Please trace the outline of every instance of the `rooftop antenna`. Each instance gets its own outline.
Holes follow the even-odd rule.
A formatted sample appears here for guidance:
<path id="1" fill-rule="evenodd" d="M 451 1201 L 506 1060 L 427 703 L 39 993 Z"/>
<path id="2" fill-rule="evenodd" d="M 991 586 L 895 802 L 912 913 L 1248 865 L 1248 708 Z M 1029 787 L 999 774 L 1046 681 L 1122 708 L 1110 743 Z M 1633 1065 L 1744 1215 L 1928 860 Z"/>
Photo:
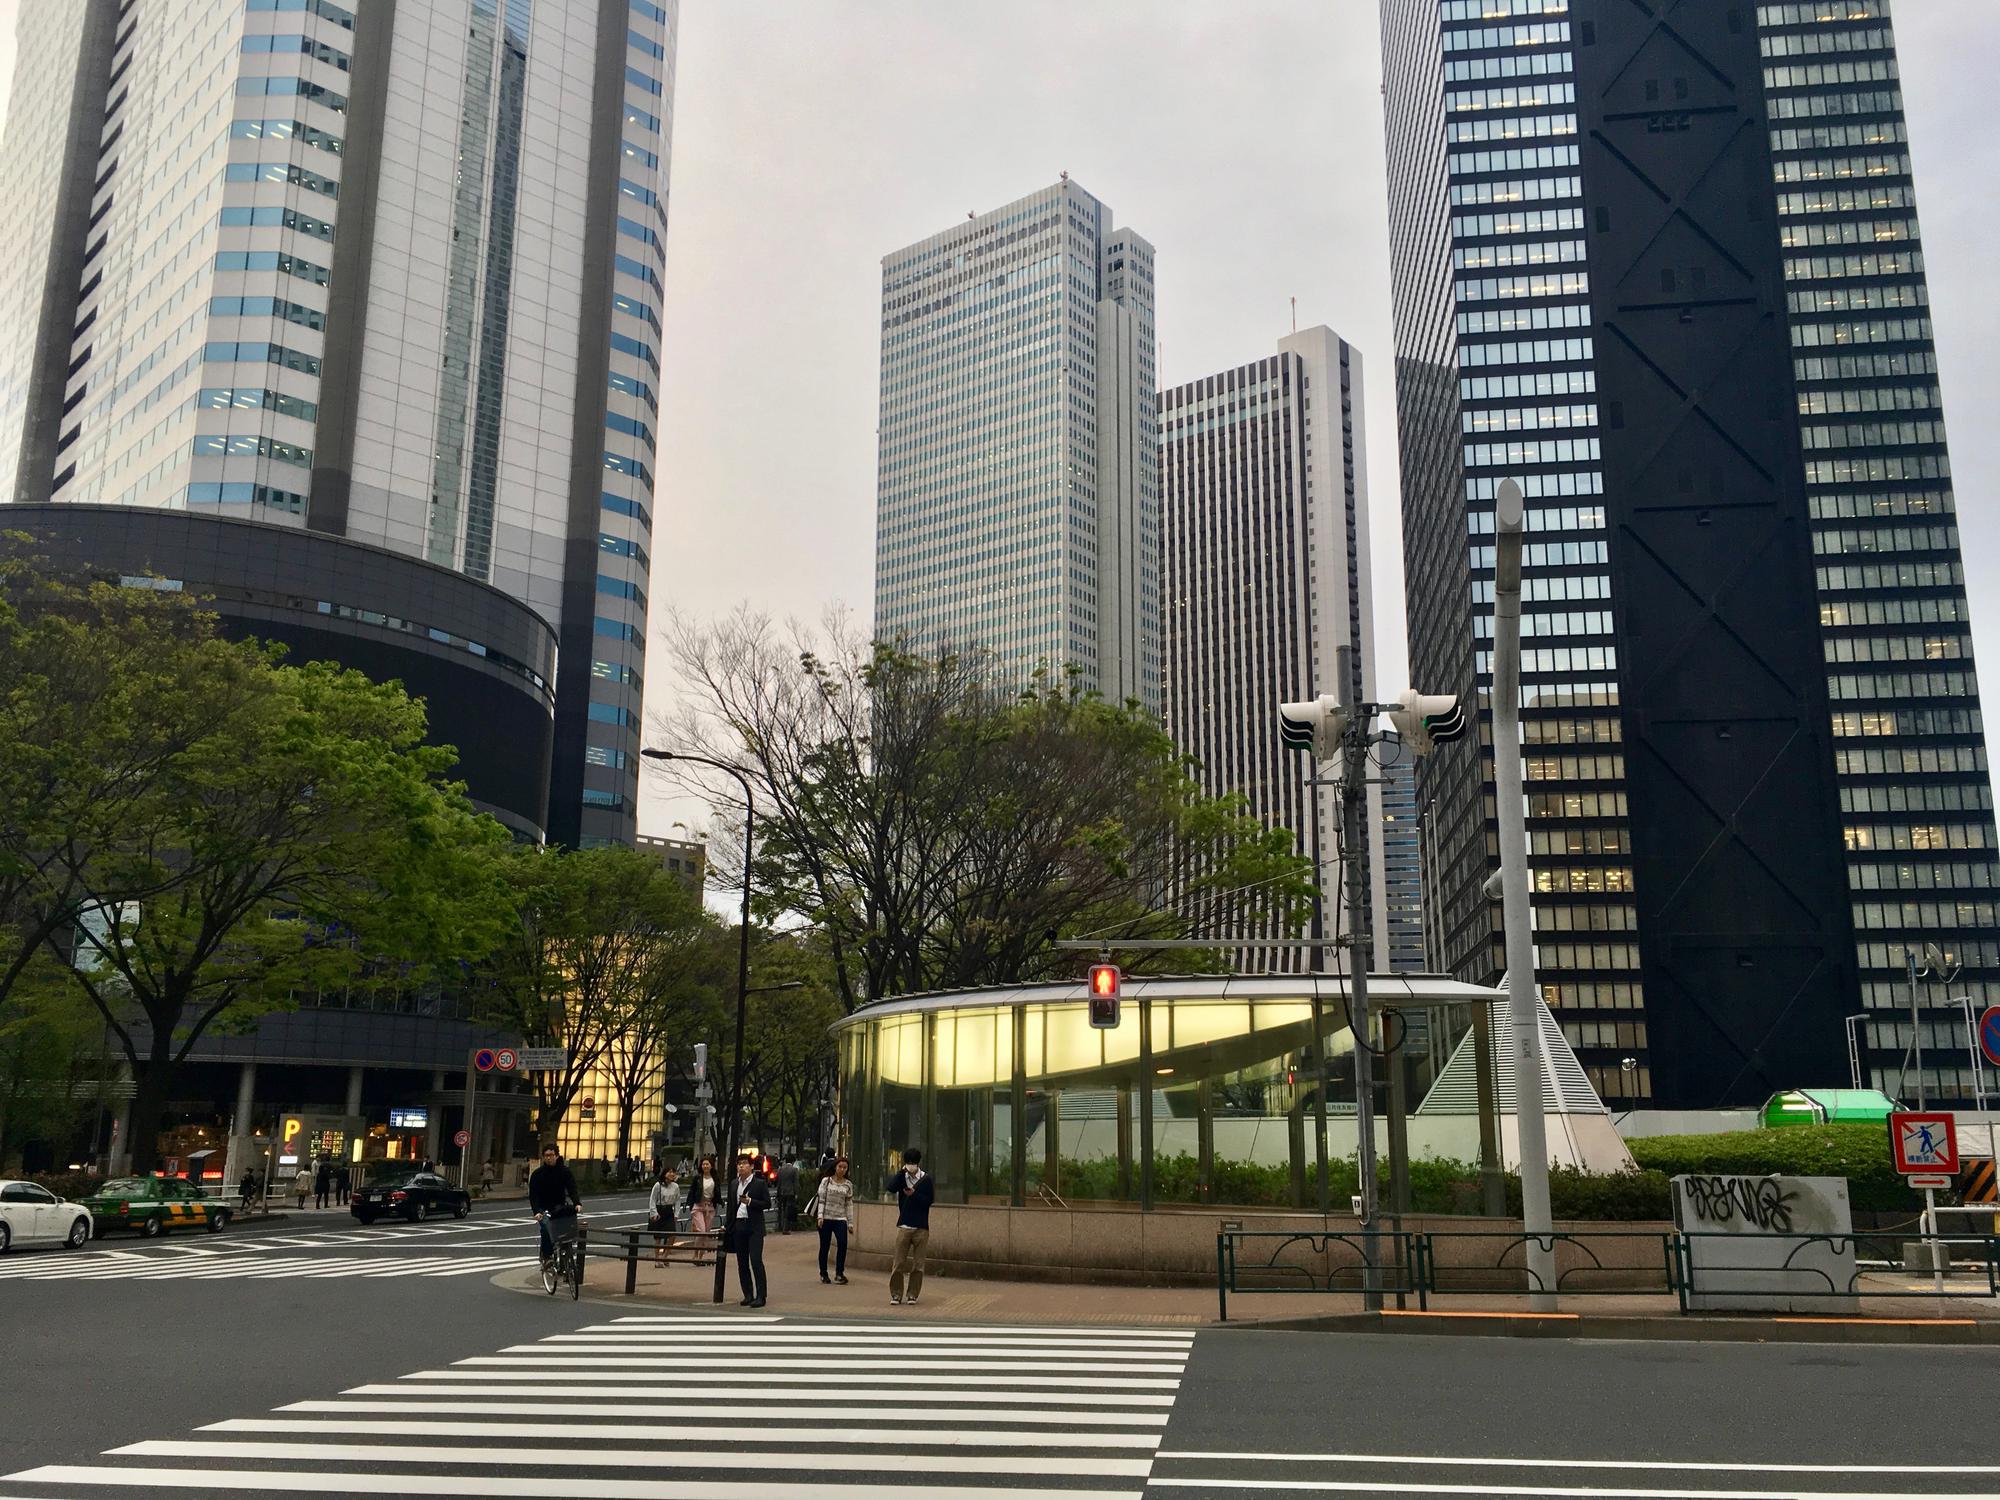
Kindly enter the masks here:
<path id="1" fill-rule="evenodd" d="M 1059 175 L 1062 183 L 1066 184 L 1068 180 L 1068 175 L 1066 169 L 1060 171 Z"/>
<path id="2" fill-rule="evenodd" d="M 1290 298 L 1292 331 L 1295 335 L 1297 331 L 1296 302 L 1296 296 Z"/>

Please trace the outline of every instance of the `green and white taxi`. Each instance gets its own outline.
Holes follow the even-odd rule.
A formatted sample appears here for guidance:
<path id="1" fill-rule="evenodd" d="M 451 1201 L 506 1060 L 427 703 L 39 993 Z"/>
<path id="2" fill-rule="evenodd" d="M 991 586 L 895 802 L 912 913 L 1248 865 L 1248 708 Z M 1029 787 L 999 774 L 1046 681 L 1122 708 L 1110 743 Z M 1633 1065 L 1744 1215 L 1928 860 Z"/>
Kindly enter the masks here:
<path id="1" fill-rule="evenodd" d="M 202 1227 L 213 1233 L 222 1231 L 230 1216 L 229 1204 L 206 1194 L 200 1187 L 178 1178 L 114 1178 L 81 1202 L 90 1211 L 96 1235 L 101 1236 L 114 1229 L 132 1229 L 144 1237 L 158 1237 L 170 1229 Z"/>

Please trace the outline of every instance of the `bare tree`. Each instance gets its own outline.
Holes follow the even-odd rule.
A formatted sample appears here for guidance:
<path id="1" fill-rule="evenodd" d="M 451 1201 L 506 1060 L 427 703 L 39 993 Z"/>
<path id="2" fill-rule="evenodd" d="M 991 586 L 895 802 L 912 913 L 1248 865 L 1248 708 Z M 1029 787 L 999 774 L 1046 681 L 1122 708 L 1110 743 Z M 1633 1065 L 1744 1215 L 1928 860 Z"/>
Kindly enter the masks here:
<path id="1" fill-rule="evenodd" d="M 1071 968 L 1049 945 L 1051 935 L 1183 936 L 1192 918 L 1231 923 L 1265 912 L 1299 923 L 1311 896 L 1310 869 L 1289 835 L 1245 817 L 1240 799 L 1204 797 L 1161 727 L 1133 705 L 1107 705 L 1056 673 L 1039 674 L 1023 692 L 1004 689 L 989 659 L 950 651 L 930 655 L 863 640 L 837 615 L 815 632 L 742 611 L 712 627 L 672 619 L 666 637 L 680 677 L 680 712 L 656 730 L 667 745 L 738 765 L 756 788 L 759 846 L 752 872 L 754 901 L 766 919 L 805 921 L 822 935 L 845 1010 L 884 994 L 1032 979 Z M 741 803 L 723 791 L 717 802 L 741 817 Z"/>

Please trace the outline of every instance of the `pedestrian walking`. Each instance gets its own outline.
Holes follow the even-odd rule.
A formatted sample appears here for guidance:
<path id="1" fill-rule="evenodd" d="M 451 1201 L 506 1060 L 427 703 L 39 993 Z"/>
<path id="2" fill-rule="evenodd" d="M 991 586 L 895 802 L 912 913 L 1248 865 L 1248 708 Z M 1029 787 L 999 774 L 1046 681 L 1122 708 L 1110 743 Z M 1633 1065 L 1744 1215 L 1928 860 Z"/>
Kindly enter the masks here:
<path id="1" fill-rule="evenodd" d="M 494 1164 L 489 1160 L 482 1165 L 480 1176 L 480 1183 L 483 1194 L 490 1195 L 495 1181 L 495 1171 Z"/>
<path id="2" fill-rule="evenodd" d="M 666 1264 L 667 1241 L 675 1229 L 683 1193 L 677 1173 L 669 1167 L 655 1182 L 649 1195 L 650 1225 L 655 1237 L 655 1264 Z"/>
<path id="3" fill-rule="evenodd" d="M 884 1191 L 898 1197 L 896 1241 L 890 1279 L 891 1304 L 917 1303 L 923 1283 L 929 1227 L 928 1217 L 934 1196 L 934 1180 L 921 1167 L 922 1151 L 913 1147 L 904 1151 L 901 1169 L 887 1180 Z"/>
<path id="4" fill-rule="evenodd" d="M 848 1176 L 850 1163 L 844 1156 L 835 1158 L 830 1171 L 821 1177 L 814 1194 L 812 1210 L 819 1236 L 819 1272 L 822 1283 L 829 1283 L 828 1254 L 830 1245 L 838 1247 L 831 1281 L 847 1285 L 844 1268 L 849 1241 L 855 1225 L 855 1188 Z"/>
<path id="5" fill-rule="evenodd" d="M 794 1157 L 781 1163 L 777 1171 L 777 1195 L 780 1232 L 787 1235 L 792 1234 L 797 1211 L 797 1201 L 800 1170 L 798 1162 Z"/>
<path id="6" fill-rule="evenodd" d="M 247 1212 L 253 1199 L 256 1180 L 254 1172 L 246 1171 L 241 1180 L 240 1187 L 241 1203 L 243 1211 Z"/>
<path id="7" fill-rule="evenodd" d="M 770 1186 L 748 1155 L 737 1160 L 737 1176 L 730 1190 L 728 1204 L 729 1246 L 736 1257 L 739 1282 L 745 1294 L 740 1305 L 759 1309 L 766 1304 L 767 1279 L 764 1261 L 766 1215 L 771 1205 Z"/>
<path id="8" fill-rule="evenodd" d="M 335 1200 L 338 1206 L 345 1207 L 350 1204 L 352 1177 L 351 1169 L 345 1162 L 336 1167 L 334 1174 Z"/>
<path id="9" fill-rule="evenodd" d="M 292 1185 L 292 1190 L 298 1211 L 303 1211 L 307 1199 L 311 1192 L 313 1184 L 313 1175 L 311 1165 L 303 1160 L 298 1167 Z"/>
<path id="10" fill-rule="evenodd" d="M 716 1222 L 722 1187 L 712 1157 L 703 1156 L 691 1177 L 688 1187 L 690 1202 L 690 1229 L 697 1237 L 694 1265 L 706 1265 L 709 1247 L 705 1237 L 717 1227 Z"/>
<path id="11" fill-rule="evenodd" d="M 333 1188 L 333 1180 L 334 1174 L 332 1166 L 327 1160 L 322 1159 L 315 1169 L 313 1181 L 316 1209 L 324 1209 L 328 1207 Z"/>

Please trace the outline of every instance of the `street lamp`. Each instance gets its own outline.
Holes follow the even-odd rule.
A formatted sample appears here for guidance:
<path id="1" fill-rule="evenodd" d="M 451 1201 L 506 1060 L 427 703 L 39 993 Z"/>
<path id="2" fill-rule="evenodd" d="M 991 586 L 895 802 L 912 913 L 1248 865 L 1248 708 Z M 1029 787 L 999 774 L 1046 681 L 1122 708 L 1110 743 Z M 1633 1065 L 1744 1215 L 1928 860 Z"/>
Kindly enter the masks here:
<path id="1" fill-rule="evenodd" d="M 1515 481 L 1506 478 L 1496 489 L 1495 645 L 1492 674 L 1492 724 L 1510 1020 L 1525 1247 L 1532 1310 L 1551 1311 L 1556 1307 L 1553 1233 L 1544 1111 L 1541 1025 L 1536 990 L 1522 780 L 1520 697 L 1522 559 L 1525 513 L 1523 492 Z"/>
<path id="2" fill-rule="evenodd" d="M 744 793 L 746 806 L 743 879 L 734 1050 L 731 1072 L 731 1100 L 740 1103 L 747 1008 L 750 931 L 751 858 L 754 827 L 754 804 L 749 779 L 739 768 L 709 757 L 657 749 L 641 749 L 643 759 L 703 764 L 736 778 Z M 726 1223 L 718 1242 L 712 1300 L 717 1304 L 723 1303 L 725 1287 L 725 1254 L 729 1227 Z M 719 1173 L 733 1173 L 739 1142 L 740 1119 L 733 1109 L 728 1124 L 728 1141 L 724 1164 L 719 1167 Z"/>

